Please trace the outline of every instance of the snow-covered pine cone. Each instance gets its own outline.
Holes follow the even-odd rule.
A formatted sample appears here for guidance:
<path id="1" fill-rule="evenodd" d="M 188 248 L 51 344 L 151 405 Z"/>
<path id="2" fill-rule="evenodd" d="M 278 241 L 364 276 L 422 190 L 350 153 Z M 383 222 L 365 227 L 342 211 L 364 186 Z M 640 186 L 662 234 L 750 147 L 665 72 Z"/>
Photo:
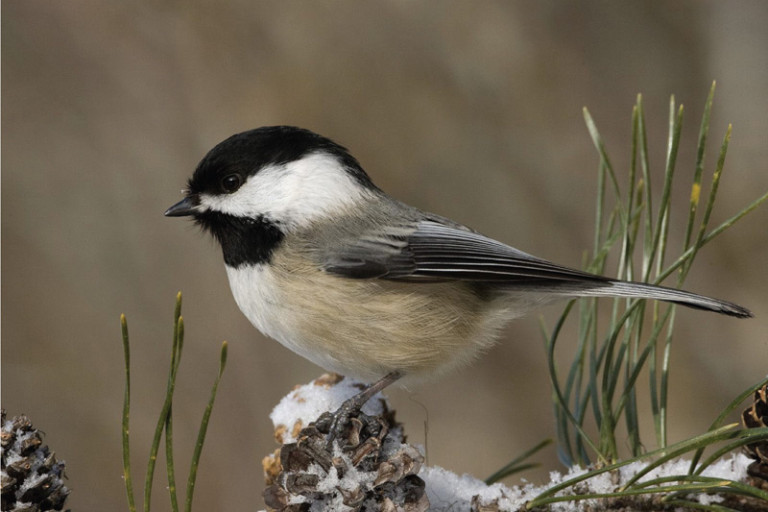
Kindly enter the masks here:
<path id="1" fill-rule="evenodd" d="M 375 415 L 359 414 L 349 419 L 345 435 L 328 445 L 327 436 L 332 423 L 326 413 L 303 429 L 300 421 L 290 427 L 281 424 L 275 434 L 283 446 L 274 454 L 263 461 L 268 486 L 263 495 L 268 509 L 283 512 L 299 512 L 313 510 L 324 510 L 370 512 L 425 512 L 429 506 L 424 481 L 417 475 L 425 459 L 416 448 L 405 443 L 402 426 L 394 420 L 394 414 L 381 401 L 382 413 Z M 335 380 L 326 375 L 312 385 L 323 387 L 334 387 L 342 378 L 337 375 Z M 300 394 L 293 397 L 296 405 L 306 401 Z"/>
<path id="2" fill-rule="evenodd" d="M 42 433 L 33 427 L 29 419 L 24 414 L 7 421 L 4 409 L 1 414 L 2 432 L 1 437 L 2 481 L 2 511 L 25 512 L 59 511 L 63 509 L 64 503 L 70 491 L 64 484 L 64 462 L 57 461 L 53 452 L 49 451 L 48 447 L 42 444 Z"/>

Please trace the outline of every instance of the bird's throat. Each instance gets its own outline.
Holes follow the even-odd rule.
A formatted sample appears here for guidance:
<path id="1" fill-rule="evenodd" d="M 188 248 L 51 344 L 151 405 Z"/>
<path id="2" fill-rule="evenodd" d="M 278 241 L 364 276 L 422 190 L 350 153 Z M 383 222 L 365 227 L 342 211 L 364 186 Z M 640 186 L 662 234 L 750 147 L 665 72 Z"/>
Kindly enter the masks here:
<path id="1" fill-rule="evenodd" d="M 284 234 L 275 223 L 263 217 L 254 218 L 240 217 L 218 212 L 206 212 L 195 217 L 197 222 L 212 234 L 221 245 L 225 264 L 230 267 L 236 268 L 246 265 L 252 265 L 270 262 L 274 250 L 281 244 L 284 238 Z"/>

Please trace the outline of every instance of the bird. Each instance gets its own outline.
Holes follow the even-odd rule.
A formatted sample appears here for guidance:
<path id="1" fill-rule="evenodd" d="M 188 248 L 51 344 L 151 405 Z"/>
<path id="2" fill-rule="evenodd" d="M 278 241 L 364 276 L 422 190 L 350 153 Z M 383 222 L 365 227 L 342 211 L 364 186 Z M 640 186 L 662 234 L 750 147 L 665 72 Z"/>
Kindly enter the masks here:
<path id="1" fill-rule="evenodd" d="M 377 187 L 355 157 L 344 146 L 309 130 L 292 126 L 267 126 L 235 134 L 216 145 L 203 157 L 189 180 L 183 198 L 164 212 L 167 217 L 188 216 L 220 244 L 232 294 L 240 310 L 259 331 L 328 371 L 351 377 L 370 384 L 337 411 L 341 422 L 376 393 L 395 382 L 410 383 L 437 377 L 469 363 L 494 344 L 505 324 L 554 301 L 584 297 L 618 297 L 659 300 L 741 318 L 753 316 L 749 310 L 736 304 L 680 290 L 645 283 L 617 280 L 556 264 L 512 247 L 454 221 L 400 202 Z"/>

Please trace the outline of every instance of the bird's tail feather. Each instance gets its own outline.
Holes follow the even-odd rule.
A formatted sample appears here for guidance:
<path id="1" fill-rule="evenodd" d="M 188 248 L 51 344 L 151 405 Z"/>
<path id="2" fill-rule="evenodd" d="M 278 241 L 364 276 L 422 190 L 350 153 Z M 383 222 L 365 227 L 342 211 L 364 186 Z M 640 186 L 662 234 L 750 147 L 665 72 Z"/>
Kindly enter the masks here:
<path id="1" fill-rule="evenodd" d="M 619 281 L 606 281 L 600 285 L 568 290 L 567 283 L 561 291 L 565 295 L 583 297 L 621 297 L 659 300 L 683 305 L 689 307 L 712 311 L 740 318 L 748 318 L 754 316 L 748 309 L 733 303 L 681 290 L 643 283 Z"/>

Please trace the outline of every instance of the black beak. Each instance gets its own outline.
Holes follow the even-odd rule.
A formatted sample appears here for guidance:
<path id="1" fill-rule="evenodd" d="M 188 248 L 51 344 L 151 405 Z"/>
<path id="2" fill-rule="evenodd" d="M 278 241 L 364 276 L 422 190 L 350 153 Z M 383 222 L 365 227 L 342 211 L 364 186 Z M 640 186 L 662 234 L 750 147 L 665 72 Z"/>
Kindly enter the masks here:
<path id="1" fill-rule="evenodd" d="M 197 207 L 199 204 L 199 197 L 193 194 L 186 197 L 166 210 L 164 214 L 166 216 L 172 217 L 189 216 L 194 215 L 197 211 Z"/>

